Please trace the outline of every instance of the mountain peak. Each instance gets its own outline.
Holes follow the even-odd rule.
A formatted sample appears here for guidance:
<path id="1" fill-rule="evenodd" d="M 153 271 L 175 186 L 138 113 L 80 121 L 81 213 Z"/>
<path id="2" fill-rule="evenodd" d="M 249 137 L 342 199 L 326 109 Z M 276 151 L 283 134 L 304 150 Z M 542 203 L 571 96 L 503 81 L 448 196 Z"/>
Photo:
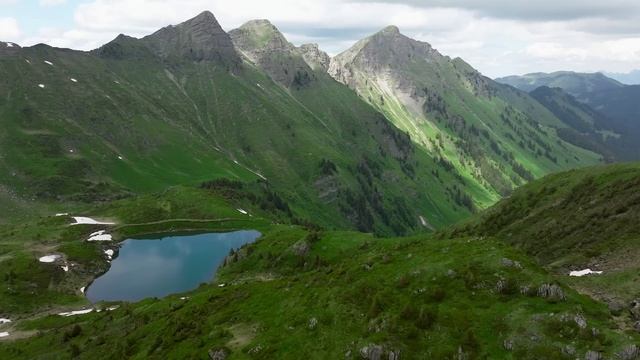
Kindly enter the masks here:
<path id="1" fill-rule="evenodd" d="M 217 25 L 217 21 L 215 17 L 211 11 L 205 10 L 193 18 L 188 21 L 203 22 L 215 22 Z"/>
<path id="2" fill-rule="evenodd" d="M 284 50 L 291 51 L 294 47 L 289 43 L 281 32 L 269 20 L 263 19 L 257 19 L 246 22 L 237 29 L 230 31 L 230 35 L 235 45 L 246 53 L 251 53 L 260 50 Z"/>
<path id="3" fill-rule="evenodd" d="M 175 26 L 167 26 L 142 39 L 155 54 L 166 60 L 215 61 L 233 67 L 240 63 L 240 59 L 229 36 L 221 27 L 213 14 L 208 11 L 204 11 L 195 17 Z"/>
<path id="4" fill-rule="evenodd" d="M 387 26 L 380 31 L 379 30 L 379 34 L 390 35 L 400 35 L 400 31 L 398 27 L 394 25 L 391 25 Z"/>

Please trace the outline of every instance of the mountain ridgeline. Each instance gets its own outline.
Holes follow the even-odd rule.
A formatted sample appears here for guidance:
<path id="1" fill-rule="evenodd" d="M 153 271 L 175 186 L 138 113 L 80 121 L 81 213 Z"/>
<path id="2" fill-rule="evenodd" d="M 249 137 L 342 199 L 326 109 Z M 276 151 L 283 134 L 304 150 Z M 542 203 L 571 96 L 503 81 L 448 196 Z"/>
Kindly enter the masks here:
<path id="1" fill-rule="evenodd" d="M 510 76 L 495 80 L 528 92 L 536 98 L 569 127 L 562 134 L 567 141 L 594 150 L 610 160 L 625 161 L 640 160 L 640 146 L 637 140 L 640 133 L 640 85 L 625 85 L 600 73 L 579 73 L 567 71 L 550 73 L 534 73 L 521 76 Z M 586 123 L 592 124 L 585 127 Z"/>
<path id="2" fill-rule="evenodd" d="M 294 50 L 271 26 L 262 34 L 264 22 L 244 27 L 244 35 L 257 43 L 241 43 L 242 36 L 233 31 L 237 46 L 210 13 L 206 12 L 178 26 L 169 26 L 140 40 L 122 35 L 100 48 L 89 53 L 40 45 L 3 52 L 0 58 L 0 111 L 3 130 L 0 139 L 3 156 L 0 160 L 0 183 L 4 186 L 3 201 L 17 208 L 35 203 L 108 201 L 137 193 L 154 192 L 176 184 L 197 185 L 220 177 L 267 187 L 291 221 L 303 221 L 331 227 L 346 227 L 379 233 L 405 233 L 442 226 L 469 215 L 475 207 L 464 186 L 453 171 L 436 171 L 439 164 L 348 88 L 331 79 L 321 68 L 328 60 L 312 46 Z M 318 59 L 315 70 L 304 59 Z"/>
<path id="3" fill-rule="evenodd" d="M 397 126 L 410 134 L 414 142 L 440 161 L 449 165 L 464 179 L 477 202 L 486 206 L 510 192 L 514 187 L 550 172 L 597 162 L 598 156 L 561 140 L 555 131 L 564 126 L 554 115 L 525 93 L 497 83 L 483 76 L 460 58 L 453 59 L 442 55 L 428 44 L 408 38 L 399 32 L 398 27 L 390 26 L 358 42 L 351 48 L 333 58 L 329 72 L 338 80 L 353 89 Z"/>
<path id="4" fill-rule="evenodd" d="M 562 132 L 566 125 L 529 95 L 486 78 L 462 60 L 445 57 L 427 44 L 407 38 L 392 26 L 361 41 L 333 59 L 312 43 L 295 47 L 268 20 L 254 20 L 226 33 L 209 11 L 194 18 L 139 39 L 123 35 L 93 51 L 83 52 L 40 45 L 24 48 L 4 44 L 0 52 L 0 115 L 4 131 L 0 138 L 0 147 L 5 155 L 0 160 L 0 203 L 19 209 L 47 203 L 108 201 L 141 193 L 157 191 L 176 184 L 196 185 L 220 178 L 257 183 L 269 189 L 291 221 L 334 227 L 346 227 L 383 234 L 403 234 L 450 224 L 510 193 L 513 188 L 550 172 L 596 163 L 606 158 L 593 143 L 568 142 Z"/>

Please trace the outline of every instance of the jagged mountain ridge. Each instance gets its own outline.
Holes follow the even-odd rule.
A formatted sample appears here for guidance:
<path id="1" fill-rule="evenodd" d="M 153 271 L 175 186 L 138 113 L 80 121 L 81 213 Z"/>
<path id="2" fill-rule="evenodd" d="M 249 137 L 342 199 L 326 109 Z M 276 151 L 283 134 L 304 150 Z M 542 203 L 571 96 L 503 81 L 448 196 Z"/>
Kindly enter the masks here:
<path id="1" fill-rule="evenodd" d="M 412 140 L 440 159 L 449 163 L 464 177 L 478 202 L 486 206 L 509 192 L 513 187 L 552 171 L 597 162 L 599 156 L 560 140 L 555 133 L 557 128 L 567 126 L 525 93 L 499 84 L 483 76 L 460 58 L 453 59 L 442 55 L 427 43 L 405 37 L 396 26 L 390 26 L 377 33 L 356 43 L 353 47 L 336 56 L 332 60 L 329 72 L 334 78 L 353 89 L 373 106 L 382 112 L 397 126 L 411 135 Z"/>
<path id="2" fill-rule="evenodd" d="M 433 174 L 438 165 L 425 153 L 411 145 L 407 137 L 352 92 L 322 72 L 314 72 L 296 50 L 295 62 L 316 79 L 297 89 L 274 82 L 266 71 L 242 61 L 239 52 L 227 46 L 231 38 L 221 33 L 214 17 L 206 13 L 182 24 L 165 28 L 140 40 L 122 35 L 99 49 L 88 53 L 40 45 L 21 49 L 0 57 L 0 109 L 2 125 L 6 130 L 0 137 L 0 146 L 6 155 L 0 160 L 0 183 L 35 201 L 85 201 L 108 200 L 133 193 L 157 191 L 174 184 L 194 184 L 221 177 L 247 181 L 264 181 L 287 202 L 295 216 L 332 227 L 349 227 L 382 233 L 403 233 L 442 225 L 468 215 L 474 209 L 464 191 L 464 185 L 450 173 Z M 217 42 L 225 43 L 221 50 L 211 45 Z M 159 39 L 167 39 L 164 45 L 158 45 Z"/>

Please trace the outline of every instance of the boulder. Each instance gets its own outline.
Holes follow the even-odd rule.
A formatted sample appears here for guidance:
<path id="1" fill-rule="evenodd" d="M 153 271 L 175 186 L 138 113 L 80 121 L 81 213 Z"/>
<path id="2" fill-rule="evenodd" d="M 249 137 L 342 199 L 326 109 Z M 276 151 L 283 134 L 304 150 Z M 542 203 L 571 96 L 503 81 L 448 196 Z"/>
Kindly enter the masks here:
<path id="1" fill-rule="evenodd" d="M 585 353 L 584 360 L 601 360 L 603 359 L 602 355 L 598 352 L 590 350 Z"/>
<path id="2" fill-rule="evenodd" d="M 309 252 L 311 248 L 310 244 L 306 241 L 305 240 L 301 240 L 292 245 L 291 249 L 294 254 L 301 257 L 305 257 Z"/>
<path id="3" fill-rule="evenodd" d="M 561 287 L 555 284 L 542 284 L 538 289 L 537 293 L 539 297 L 545 298 L 553 300 L 565 300 L 566 298 L 564 292 Z"/>
<path id="4" fill-rule="evenodd" d="M 617 316 L 621 315 L 624 309 L 624 304 L 619 301 L 615 300 L 612 300 L 607 303 L 608 307 L 609 310 L 612 315 Z"/>
<path id="5" fill-rule="evenodd" d="M 631 315 L 634 320 L 640 320 L 640 299 L 636 299 L 631 302 L 629 311 Z"/>
<path id="6" fill-rule="evenodd" d="M 229 353 L 226 349 L 222 348 L 218 349 L 210 349 L 208 352 L 209 358 L 212 360 L 226 360 L 229 354 Z"/>
<path id="7" fill-rule="evenodd" d="M 381 360 L 383 355 L 384 350 L 382 346 L 373 344 L 370 344 L 360 349 L 360 353 L 363 359 L 370 360 Z"/>
<path id="8" fill-rule="evenodd" d="M 633 345 L 628 345 L 619 352 L 616 354 L 619 359 L 624 360 L 632 360 L 639 359 L 640 357 L 640 348 L 637 347 L 639 346 Z"/>

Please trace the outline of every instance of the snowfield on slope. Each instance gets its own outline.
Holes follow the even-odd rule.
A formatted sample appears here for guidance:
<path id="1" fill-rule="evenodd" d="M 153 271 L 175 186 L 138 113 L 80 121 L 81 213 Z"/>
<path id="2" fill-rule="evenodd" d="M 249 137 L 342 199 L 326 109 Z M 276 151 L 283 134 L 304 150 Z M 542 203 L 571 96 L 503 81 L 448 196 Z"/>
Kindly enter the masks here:
<path id="1" fill-rule="evenodd" d="M 43 256 L 39 258 L 39 261 L 45 263 L 51 263 L 55 261 L 61 257 L 61 256 L 56 254 L 53 254 L 49 255 Z"/>
<path id="2" fill-rule="evenodd" d="M 580 277 L 592 274 L 597 274 L 595 275 L 601 274 L 604 272 L 602 271 L 592 271 L 591 269 L 587 268 L 587 269 L 576 271 L 571 271 L 569 274 L 569 276 L 578 277 Z"/>
<path id="3" fill-rule="evenodd" d="M 73 219 L 77 222 L 70 225 L 74 225 L 83 224 L 100 225 L 113 225 L 116 223 L 110 222 L 106 222 L 98 221 L 89 217 L 84 217 L 78 216 L 80 217 L 73 217 Z"/>

